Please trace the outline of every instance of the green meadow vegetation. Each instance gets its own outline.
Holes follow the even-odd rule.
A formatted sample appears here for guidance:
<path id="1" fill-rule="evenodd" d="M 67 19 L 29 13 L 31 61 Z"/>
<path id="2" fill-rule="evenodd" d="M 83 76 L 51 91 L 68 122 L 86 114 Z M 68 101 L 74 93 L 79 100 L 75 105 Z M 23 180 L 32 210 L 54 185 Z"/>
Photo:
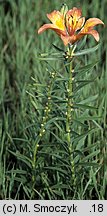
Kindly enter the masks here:
<path id="1" fill-rule="evenodd" d="M 65 2 L 58 0 L 0 0 L 0 95 L 0 199 L 86 199 L 98 199 L 107 199 L 107 15 L 107 0 L 71 0 L 65 0 Z M 77 102 L 74 108 L 72 127 L 73 151 L 69 155 L 69 147 L 67 144 L 65 132 L 66 102 L 63 98 L 65 94 L 65 86 L 67 79 L 67 74 L 64 68 L 63 62 L 54 56 L 52 62 L 45 58 L 47 53 L 51 53 L 49 57 L 57 51 L 55 46 L 65 49 L 61 40 L 54 32 L 49 30 L 40 35 L 37 32 L 41 25 L 49 23 L 46 14 L 54 10 L 60 10 L 62 3 L 66 3 L 69 8 L 78 7 L 82 9 L 82 13 L 87 19 L 91 17 L 96 17 L 100 19 L 105 23 L 105 27 L 99 24 L 96 28 L 100 35 L 99 48 L 94 52 L 81 56 L 75 57 L 74 66 L 74 70 L 76 82 L 74 82 L 74 98 Z M 80 49 L 87 49 L 98 45 L 92 36 L 87 36 L 77 44 Z M 71 170 L 72 160 L 74 165 Z M 44 57 L 44 62 L 41 58 Z"/>

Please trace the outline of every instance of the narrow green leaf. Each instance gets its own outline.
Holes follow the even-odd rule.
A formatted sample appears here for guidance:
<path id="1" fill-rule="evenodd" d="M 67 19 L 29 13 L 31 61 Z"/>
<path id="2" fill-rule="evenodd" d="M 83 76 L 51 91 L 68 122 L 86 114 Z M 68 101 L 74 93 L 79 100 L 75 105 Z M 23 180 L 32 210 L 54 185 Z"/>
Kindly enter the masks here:
<path id="1" fill-rule="evenodd" d="M 15 170 L 11 170 L 5 172 L 7 173 L 11 173 L 22 174 L 27 174 L 27 171 L 23 170 L 17 170 L 19 169 Z"/>
<path id="2" fill-rule="evenodd" d="M 54 150 L 54 153 L 50 152 L 50 147 L 49 149 L 49 153 L 47 148 L 46 151 L 39 151 L 38 154 L 49 154 L 53 156 L 57 157 L 61 159 L 62 157 L 62 155 L 64 155 L 68 156 L 69 155 L 68 152 L 62 151 L 63 150 L 58 150 L 58 152 Z M 58 144 L 58 143 L 57 142 L 57 144 Z M 54 145 L 55 145 L 55 144 L 54 143 Z"/>
<path id="3" fill-rule="evenodd" d="M 79 108 L 88 109 L 91 110 L 89 109 L 97 110 L 98 108 L 84 104 L 75 104 L 74 103 L 73 108 Z"/>
<path id="4" fill-rule="evenodd" d="M 85 66 L 78 69 L 74 69 L 74 73 L 76 73 L 76 78 L 80 76 L 85 72 L 85 73 L 91 70 L 99 61 L 97 61 L 90 64 L 86 65 Z"/>
<path id="5" fill-rule="evenodd" d="M 66 143 L 54 133 L 52 131 L 51 133 L 56 139 L 59 143 L 60 144 L 61 143 L 62 144 L 64 149 L 65 149 L 66 152 L 68 152 L 68 149 Z"/>
<path id="6" fill-rule="evenodd" d="M 91 134 L 97 130 L 99 129 L 96 128 L 91 128 L 93 129 L 89 130 L 83 134 L 79 135 L 80 136 L 75 137 L 73 141 L 76 142 L 77 142 L 88 135 Z"/>
<path id="7" fill-rule="evenodd" d="M 62 163 L 64 167 L 68 167 L 69 169 L 69 158 L 67 161 L 67 159 L 69 156 L 69 154 L 64 152 L 63 153 L 64 157 L 66 154 L 66 159 L 65 159 L 62 157 L 63 156 L 58 154 L 59 152 L 59 150 L 57 154 L 57 151 L 56 153 L 45 152 L 41 151 L 40 154 L 42 154 L 47 155 L 45 154 L 52 156 L 53 156 L 53 158 L 58 160 L 58 162 L 59 160 L 61 164 Z"/>
<path id="8" fill-rule="evenodd" d="M 62 49 L 53 44 L 52 44 L 55 49 L 61 52 L 65 53 L 66 52 Z"/>
<path id="9" fill-rule="evenodd" d="M 94 46 L 94 47 L 82 50 L 78 52 L 76 52 L 72 55 L 74 56 L 78 56 L 87 54 L 92 53 L 98 49 L 100 45 L 99 43 L 98 45 Z"/>
<path id="10" fill-rule="evenodd" d="M 44 196 L 43 198 L 42 194 L 40 194 L 40 192 L 35 189 L 33 190 L 39 195 L 40 199 L 44 200 Z"/>
<path id="11" fill-rule="evenodd" d="M 101 118 L 102 117 L 96 116 L 81 116 L 83 117 L 78 117 L 78 119 L 76 120 L 82 121 L 93 120 L 97 120 Z"/>
<path id="12" fill-rule="evenodd" d="M 48 85 L 39 83 L 34 83 L 33 86 L 38 87 L 36 86 L 41 87 L 46 87 Z"/>
<path id="13" fill-rule="evenodd" d="M 93 170 L 92 168 L 91 171 L 92 172 L 90 172 L 92 180 L 93 180 L 93 183 L 97 194 L 98 194 L 99 199 L 100 201 L 100 196 L 98 186 L 98 182 L 96 178 L 96 174 Z"/>
<path id="14" fill-rule="evenodd" d="M 58 171 L 58 172 L 63 174 L 67 176 L 69 176 L 68 172 L 63 169 L 57 167 L 53 167 L 49 166 L 50 167 L 44 167 L 45 171 L 46 170 L 50 169 L 48 170 Z"/>
<path id="15" fill-rule="evenodd" d="M 64 81 L 64 82 L 69 80 L 69 78 L 63 77 L 62 78 L 58 78 L 55 80 L 56 82 L 63 81 Z"/>
<path id="16" fill-rule="evenodd" d="M 13 152 L 10 150 L 8 150 L 11 154 L 17 157 L 17 159 L 23 161 L 25 163 L 27 163 L 25 164 L 31 168 L 32 166 L 31 167 L 32 162 L 28 157 L 23 155 L 18 152 L 17 153 Z"/>
<path id="17" fill-rule="evenodd" d="M 96 142 L 96 143 L 85 148 L 84 147 L 82 151 L 85 152 L 86 152 L 91 150 L 91 152 L 93 148 L 101 146 L 101 143 L 100 142 Z"/>
<path id="18" fill-rule="evenodd" d="M 48 57 L 44 58 L 46 57 L 41 58 L 43 57 L 38 57 L 39 60 L 42 60 L 45 61 L 43 60 L 48 61 L 58 60 L 59 61 L 60 60 L 64 60 L 64 57 L 60 56 L 56 56 L 58 57 Z"/>
<path id="19" fill-rule="evenodd" d="M 85 167 L 89 166 L 96 167 L 100 167 L 101 165 L 95 162 L 87 162 L 83 163 L 85 162 L 81 162 L 79 163 L 78 163 L 74 166 L 85 166 Z"/>
<path id="20" fill-rule="evenodd" d="M 28 197 L 30 200 L 31 192 L 31 191 L 26 185 L 25 183 L 23 186 L 23 189 L 25 193 Z"/>
<path id="21" fill-rule="evenodd" d="M 86 34 L 82 40 L 78 42 L 78 46 L 79 50 L 85 46 L 86 44 L 87 35 Z"/>
<path id="22" fill-rule="evenodd" d="M 59 183 L 50 187 L 52 188 L 50 189 L 70 189 L 70 185 Z"/>
<path id="23" fill-rule="evenodd" d="M 88 125 L 83 123 L 82 122 L 77 120 L 78 119 L 72 119 L 72 121 L 75 121 L 77 125 L 81 126 L 85 128 L 88 128 Z"/>
<path id="24" fill-rule="evenodd" d="M 21 183 L 25 184 L 27 180 L 25 177 L 20 177 L 22 178 L 18 177 L 15 177 L 14 180 Z"/>
<path id="25" fill-rule="evenodd" d="M 95 79 L 89 80 L 82 80 L 84 79 L 80 80 L 76 80 L 75 83 L 89 83 L 94 82 L 97 77 L 93 78 Z"/>
<path id="26" fill-rule="evenodd" d="M 55 122 L 56 121 L 63 121 L 67 119 L 63 117 L 55 117 L 53 118 L 48 121 L 47 120 L 46 127 L 48 127 L 48 125 Z"/>
<path id="27" fill-rule="evenodd" d="M 75 152 L 77 156 L 80 155 L 81 157 L 85 157 L 84 156 L 83 152 L 77 149 L 78 150 L 74 150 L 72 153 L 74 154 Z"/>
<path id="28" fill-rule="evenodd" d="M 77 86 L 74 90 L 74 94 L 78 91 L 85 86 L 90 84 L 90 83 L 94 81 L 94 80 L 90 81 L 82 81 L 82 83 Z"/>
<path id="29" fill-rule="evenodd" d="M 85 104 L 96 100 L 98 98 L 98 94 L 97 94 L 93 96 L 91 96 L 83 100 L 81 100 L 81 104 Z"/>
<path id="30" fill-rule="evenodd" d="M 52 135 L 57 139 L 59 143 L 64 144 L 65 147 L 65 144 L 62 139 L 59 138 L 55 133 L 51 132 Z"/>
<path id="31" fill-rule="evenodd" d="M 100 150 L 97 150 L 93 152 L 88 155 L 81 160 L 81 162 L 84 162 L 88 160 L 93 159 L 93 157 L 97 156 L 100 152 Z"/>
<path id="32" fill-rule="evenodd" d="M 57 53 L 52 53 L 54 52 L 50 53 L 41 53 L 40 56 L 43 57 L 55 56 L 59 56 L 59 52 Z"/>
<path id="33" fill-rule="evenodd" d="M 61 97 L 55 96 L 54 95 L 50 97 L 54 99 L 52 100 L 56 100 L 56 98 L 59 103 L 64 102 L 68 102 Z"/>

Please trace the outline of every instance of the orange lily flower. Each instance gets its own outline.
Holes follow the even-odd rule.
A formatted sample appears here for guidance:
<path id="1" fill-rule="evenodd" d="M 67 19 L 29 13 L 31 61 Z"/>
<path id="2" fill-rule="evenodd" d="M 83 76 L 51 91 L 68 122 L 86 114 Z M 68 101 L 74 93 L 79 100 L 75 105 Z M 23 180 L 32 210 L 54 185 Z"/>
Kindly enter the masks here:
<path id="1" fill-rule="evenodd" d="M 43 32 L 48 29 L 51 29 L 55 31 L 59 36 L 63 35 L 66 36 L 66 31 L 65 22 L 63 14 L 61 14 L 61 12 L 55 10 L 49 14 L 47 14 L 48 19 L 53 23 L 51 24 L 45 24 L 38 30 L 38 34 L 42 33 Z"/>
<path id="2" fill-rule="evenodd" d="M 99 24 L 104 24 L 100 19 L 96 18 L 92 18 L 88 19 L 85 23 L 85 17 L 81 17 L 82 15 L 82 14 L 81 10 L 75 7 L 73 7 L 73 9 L 67 11 L 66 15 L 65 16 L 59 11 L 54 10 L 54 11 L 47 15 L 48 19 L 53 23 L 43 25 L 38 31 L 38 35 L 48 29 L 51 29 L 55 31 L 60 37 L 62 39 L 65 46 L 69 44 L 68 43 L 74 44 L 75 42 L 79 40 L 84 36 L 89 34 L 93 36 L 98 43 L 99 39 L 99 34 L 95 29 L 94 31 L 93 27 Z"/>

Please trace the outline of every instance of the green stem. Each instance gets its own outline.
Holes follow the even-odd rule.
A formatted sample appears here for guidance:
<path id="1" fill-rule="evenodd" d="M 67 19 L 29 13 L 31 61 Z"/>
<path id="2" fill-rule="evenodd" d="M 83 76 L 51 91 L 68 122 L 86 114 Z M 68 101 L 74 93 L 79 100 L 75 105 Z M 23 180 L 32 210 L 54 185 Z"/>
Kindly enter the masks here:
<path id="1" fill-rule="evenodd" d="M 67 107 L 66 124 L 67 140 L 69 152 L 70 157 L 71 171 L 72 174 L 71 179 L 73 180 L 73 184 L 74 186 L 76 182 L 75 171 L 75 167 L 73 155 L 73 146 L 71 138 L 71 129 L 72 113 L 72 105 L 73 107 L 72 98 L 73 89 L 72 82 L 72 60 L 70 63 L 69 74 L 69 76 L 67 90 Z"/>
<path id="2" fill-rule="evenodd" d="M 51 80 L 49 86 L 48 84 L 47 95 L 47 101 L 44 111 L 44 115 L 42 119 L 42 123 L 41 124 L 39 133 L 35 142 L 34 151 L 32 163 L 33 172 L 32 179 L 33 187 L 33 191 L 31 197 L 32 198 L 34 197 L 34 193 L 35 181 L 35 173 L 34 173 L 36 168 L 37 152 L 38 152 L 39 144 L 41 139 L 45 133 L 45 127 L 47 122 L 49 118 L 49 116 L 51 109 L 51 98 L 52 86 L 53 86 L 56 75 L 55 71 L 54 73 L 53 71 L 51 74 Z"/>

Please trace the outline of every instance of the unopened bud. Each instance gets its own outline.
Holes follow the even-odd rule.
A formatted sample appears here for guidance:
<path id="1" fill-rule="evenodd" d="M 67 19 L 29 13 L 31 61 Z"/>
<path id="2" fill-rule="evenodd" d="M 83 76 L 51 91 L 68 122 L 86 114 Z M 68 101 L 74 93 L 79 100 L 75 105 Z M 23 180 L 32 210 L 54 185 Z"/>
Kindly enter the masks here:
<path id="1" fill-rule="evenodd" d="M 40 132 L 39 136 L 42 137 L 42 134 Z"/>
<path id="2" fill-rule="evenodd" d="M 68 10 L 68 6 L 66 4 L 62 4 L 61 10 L 60 11 L 64 16 L 65 17 Z"/>

